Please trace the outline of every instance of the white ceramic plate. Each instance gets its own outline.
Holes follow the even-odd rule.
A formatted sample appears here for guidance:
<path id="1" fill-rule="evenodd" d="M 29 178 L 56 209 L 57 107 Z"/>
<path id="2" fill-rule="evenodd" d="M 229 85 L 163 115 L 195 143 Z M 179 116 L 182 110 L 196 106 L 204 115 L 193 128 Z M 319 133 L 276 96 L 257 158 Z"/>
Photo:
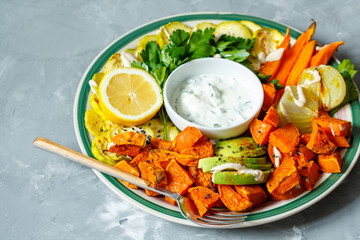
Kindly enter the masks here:
<path id="1" fill-rule="evenodd" d="M 206 21 L 216 24 L 223 21 L 240 20 L 245 20 L 252 21 L 264 27 L 274 28 L 285 34 L 287 26 L 283 24 L 266 19 L 253 16 L 243 15 L 228 13 L 193 13 L 173 16 L 161 19 L 148 23 L 133 30 L 120 37 L 110 44 L 93 60 L 84 74 L 78 86 L 74 104 L 74 123 L 76 136 L 81 149 L 83 153 L 93 157 L 91 150 L 91 138 L 84 125 L 84 115 L 86 110 L 90 108 L 89 99 L 90 95 L 90 89 L 88 82 L 94 74 L 101 71 L 104 65 L 111 55 L 129 48 L 135 48 L 139 40 L 142 36 L 155 33 L 162 26 L 170 22 L 179 21 L 191 27 L 195 26 L 197 23 Z M 355 164 L 359 155 L 360 127 L 360 119 L 353 116 L 360 116 L 359 100 L 342 108 L 337 114 L 336 117 L 353 122 L 353 130 L 351 144 L 352 147 L 341 152 L 344 160 L 342 174 L 323 174 L 317 184 L 314 190 L 310 192 L 305 192 L 299 196 L 293 199 L 283 201 L 269 202 L 258 208 L 250 212 L 250 213 L 241 227 L 248 227 L 267 223 L 287 217 L 300 211 L 312 205 L 323 198 L 338 186 L 345 178 L 349 173 Z M 149 197 L 141 190 L 132 190 L 127 188 L 114 178 L 96 171 L 93 172 L 111 189 L 120 196 L 140 208 L 154 215 L 173 222 L 188 225 L 197 226 L 186 220 L 181 214 L 177 208 L 158 198 L 153 197 Z M 301 34 L 297 31 L 290 27 L 290 34 L 295 39 Z M 332 60 L 332 65 L 336 67 L 338 63 Z"/>

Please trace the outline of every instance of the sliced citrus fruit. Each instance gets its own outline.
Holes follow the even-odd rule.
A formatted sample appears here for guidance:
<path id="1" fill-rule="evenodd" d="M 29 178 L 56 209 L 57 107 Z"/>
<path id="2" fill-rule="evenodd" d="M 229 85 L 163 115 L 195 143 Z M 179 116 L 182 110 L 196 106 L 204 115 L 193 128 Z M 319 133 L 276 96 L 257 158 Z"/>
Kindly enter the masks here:
<path id="1" fill-rule="evenodd" d="M 320 104 L 320 107 L 328 111 L 338 106 L 342 102 L 345 97 L 346 93 L 346 85 L 344 80 L 341 74 L 334 67 L 327 65 L 321 65 L 317 67 L 312 67 L 305 69 L 299 79 L 298 84 L 307 89 L 314 95 L 316 96 Z"/>
<path id="2" fill-rule="evenodd" d="M 265 62 L 265 57 L 273 51 L 277 49 L 275 48 L 283 41 L 284 37 L 280 32 L 275 29 L 269 28 L 262 28 L 257 30 L 254 34 L 255 40 L 253 48 L 252 55 L 256 57 L 261 61 L 259 62 Z"/>
<path id="3" fill-rule="evenodd" d="M 149 73 L 141 69 L 133 68 L 120 68 L 112 71 L 105 76 L 99 87 L 99 101 L 101 109 L 107 118 L 118 124 L 128 126 L 133 126 L 140 125 L 151 119 L 155 115 L 162 105 L 162 101 L 161 90 L 156 81 Z"/>
<path id="4" fill-rule="evenodd" d="M 286 125 L 288 122 L 292 122 L 298 129 L 302 133 L 308 133 L 312 131 L 311 123 L 311 119 L 318 116 L 318 103 L 317 99 L 310 91 L 306 89 L 301 87 L 299 84 L 295 86 L 287 86 L 281 99 L 276 109 L 280 117 L 280 126 Z"/>
<path id="5" fill-rule="evenodd" d="M 215 41 L 217 41 L 220 37 L 220 36 L 225 34 L 228 35 L 235 37 L 240 37 L 245 39 L 249 39 L 252 38 L 252 35 L 249 29 L 244 25 L 239 22 L 235 21 L 226 21 L 228 22 L 223 22 L 217 25 L 214 33 L 215 37 Z"/>

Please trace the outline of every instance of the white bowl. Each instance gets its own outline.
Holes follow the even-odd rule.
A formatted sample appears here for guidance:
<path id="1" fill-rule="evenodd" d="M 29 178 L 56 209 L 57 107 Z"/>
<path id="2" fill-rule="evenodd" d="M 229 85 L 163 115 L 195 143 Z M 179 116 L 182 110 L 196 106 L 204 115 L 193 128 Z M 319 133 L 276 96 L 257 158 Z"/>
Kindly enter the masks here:
<path id="1" fill-rule="evenodd" d="M 192 126 L 197 128 L 206 136 L 212 139 L 224 139 L 238 136 L 245 132 L 248 129 L 251 122 L 259 113 L 262 107 L 264 95 L 261 83 L 255 74 L 250 70 L 244 66 L 233 61 L 221 58 L 203 58 L 191 61 L 180 66 L 171 73 L 166 82 L 164 88 L 164 100 L 165 108 L 172 122 L 181 130 L 185 129 L 188 126 Z M 224 127 L 209 127 L 203 126 L 197 123 L 191 122 L 179 115 L 175 110 L 172 99 L 176 91 L 184 81 L 192 77 L 205 74 L 212 75 L 218 75 L 224 78 L 236 78 L 249 96 L 253 106 L 246 119 L 239 119 L 239 121 L 230 126 Z"/>

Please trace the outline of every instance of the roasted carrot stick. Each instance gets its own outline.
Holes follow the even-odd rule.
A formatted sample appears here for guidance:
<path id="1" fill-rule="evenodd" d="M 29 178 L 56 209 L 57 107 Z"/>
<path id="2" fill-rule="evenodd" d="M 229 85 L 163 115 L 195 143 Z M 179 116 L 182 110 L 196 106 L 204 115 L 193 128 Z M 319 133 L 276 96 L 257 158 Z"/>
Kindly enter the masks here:
<path id="1" fill-rule="evenodd" d="M 268 80 L 270 80 L 274 79 L 275 75 L 279 68 L 287 53 L 289 49 L 290 41 L 290 31 L 288 27 L 286 33 L 284 40 L 281 43 L 277 48 L 278 49 L 284 49 L 283 52 L 283 53 L 280 59 L 276 61 L 269 61 L 265 62 L 264 66 L 261 71 L 261 73 L 267 76 L 271 75 L 272 77 Z"/>
<path id="2" fill-rule="evenodd" d="M 309 27 L 306 32 L 305 32 L 299 36 L 299 37 L 295 43 L 290 49 L 286 55 L 279 69 L 279 70 L 274 77 L 275 79 L 279 80 L 279 84 L 283 84 L 284 85 L 289 74 L 295 62 L 299 56 L 300 53 L 303 48 L 311 38 L 315 31 L 316 25 L 314 21 Z"/>
<path id="3" fill-rule="evenodd" d="M 342 41 L 337 41 L 339 42 L 334 42 L 328 45 L 323 48 L 312 57 L 310 63 L 310 67 L 314 66 L 325 65 L 326 65 L 333 55 L 334 53 L 340 45 L 342 45 L 345 43 Z"/>
<path id="4" fill-rule="evenodd" d="M 293 67 L 286 81 L 286 85 L 296 85 L 299 77 L 304 70 L 308 67 L 315 48 L 316 42 L 317 41 L 313 40 L 309 42 L 308 42 L 303 49 L 297 59 L 293 66 Z"/>

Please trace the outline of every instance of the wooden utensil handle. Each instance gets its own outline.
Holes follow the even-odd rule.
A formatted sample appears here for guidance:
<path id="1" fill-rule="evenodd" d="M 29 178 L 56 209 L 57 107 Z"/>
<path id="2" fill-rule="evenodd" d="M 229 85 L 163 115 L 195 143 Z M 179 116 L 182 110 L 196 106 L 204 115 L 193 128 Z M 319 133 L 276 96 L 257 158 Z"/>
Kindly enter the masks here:
<path id="1" fill-rule="evenodd" d="M 92 158 L 80 153 L 61 145 L 44 138 L 39 137 L 32 143 L 40 148 L 56 154 L 73 161 L 86 166 L 115 177 L 129 182 L 143 188 L 149 188 L 150 182 L 147 181 L 131 174 L 109 165 Z"/>

